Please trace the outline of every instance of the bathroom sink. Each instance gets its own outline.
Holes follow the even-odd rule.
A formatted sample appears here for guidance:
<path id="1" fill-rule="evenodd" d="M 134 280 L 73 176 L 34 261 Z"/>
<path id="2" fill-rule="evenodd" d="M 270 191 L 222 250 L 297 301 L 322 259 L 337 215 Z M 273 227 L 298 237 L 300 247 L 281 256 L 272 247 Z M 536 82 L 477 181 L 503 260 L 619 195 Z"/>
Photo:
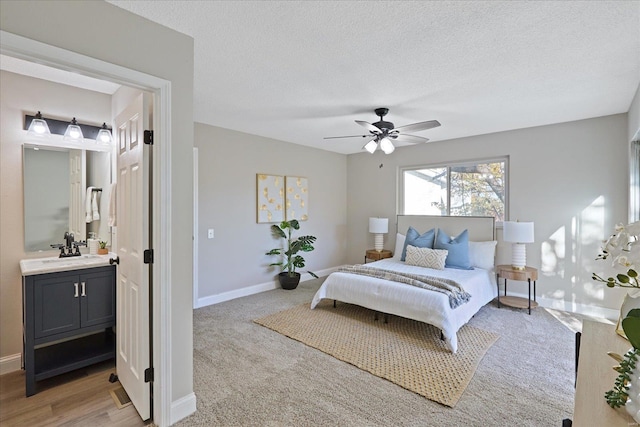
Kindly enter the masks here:
<path id="1" fill-rule="evenodd" d="M 47 264 L 53 263 L 57 264 L 70 263 L 72 264 L 77 263 L 82 263 L 86 260 L 98 259 L 101 256 L 97 255 L 81 255 L 81 256 L 57 258 L 46 258 L 40 259 L 41 262 Z"/>
<path id="2" fill-rule="evenodd" d="M 89 254 L 85 255 L 59 258 L 55 257 L 32 259 L 25 259 L 20 261 L 20 265 L 23 276 L 38 274 L 43 274 L 53 272 L 72 270 L 95 267 L 105 265 L 109 265 L 110 254 L 106 255 L 92 255 Z"/>

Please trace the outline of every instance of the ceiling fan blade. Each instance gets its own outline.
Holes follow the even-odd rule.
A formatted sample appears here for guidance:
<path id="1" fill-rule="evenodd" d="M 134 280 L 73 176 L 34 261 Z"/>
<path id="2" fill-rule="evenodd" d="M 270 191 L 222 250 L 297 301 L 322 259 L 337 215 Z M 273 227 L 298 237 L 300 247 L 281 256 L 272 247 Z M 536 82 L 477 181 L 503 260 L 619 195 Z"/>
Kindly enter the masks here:
<path id="1" fill-rule="evenodd" d="M 394 131 L 405 132 L 414 132 L 418 131 L 425 130 L 437 127 L 442 125 L 436 120 L 427 121 L 416 123 L 398 127 L 394 129 Z"/>
<path id="2" fill-rule="evenodd" d="M 371 132 L 377 135 L 381 133 L 381 130 L 375 126 L 365 121 L 355 120 L 355 122 L 364 127 Z"/>
<path id="3" fill-rule="evenodd" d="M 371 137 L 371 135 L 355 135 L 351 136 L 343 136 L 327 137 L 322 138 L 324 139 L 333 139 L 346 138 L 367 137 Z"/>
<path id="4" fill-rule="evenodd" d="M 393 140 L 395 141 L 407 143 L 420 143 L 429 141 L 429 139 L 427 138 L 422 137 L 413 135 L 399 134 L 395 137 L 392 135 Z"/>

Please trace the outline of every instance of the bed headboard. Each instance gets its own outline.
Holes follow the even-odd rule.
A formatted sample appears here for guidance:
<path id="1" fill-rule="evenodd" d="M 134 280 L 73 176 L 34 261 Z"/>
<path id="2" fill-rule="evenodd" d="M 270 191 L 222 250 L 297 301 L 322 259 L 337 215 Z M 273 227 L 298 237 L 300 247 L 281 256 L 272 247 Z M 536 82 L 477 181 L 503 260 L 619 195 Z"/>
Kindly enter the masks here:
<path id="1" fill-rule="evenodd" d="M 442 229 L 450 236 L 456 236 L 466 228 L 469 234 L 469 240 L 474 241 L 483 241 L 496 240 L 495 229 L 495 217 L 466 216 L 443 216 L 421 215 L 397 215 L 397 231 L 402 234 L 406 234 L 408 227 L 412 226 L 421 233 L 423 233 L 433 228 L 438 228 Z"/>

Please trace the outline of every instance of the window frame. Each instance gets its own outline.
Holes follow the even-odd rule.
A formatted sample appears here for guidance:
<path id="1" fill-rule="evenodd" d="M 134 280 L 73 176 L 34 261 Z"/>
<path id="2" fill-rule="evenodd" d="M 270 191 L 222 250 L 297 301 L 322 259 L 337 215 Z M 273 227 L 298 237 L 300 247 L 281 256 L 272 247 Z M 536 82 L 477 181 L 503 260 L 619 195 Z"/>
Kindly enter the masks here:
<path id="1" fill-rule="evenodd" d="M 407 215 L 404 211 L 405 201 L 404 180 L 405 172 L 423 169 L 442 168 L 447 168 L 447 215 L 451 217 L 451 168 L 455 167 L 475 165 L 485 163 L 493 163 L 504 162 L 504 172 L 505 176 L 504 183 L 504 217 L 507 221 L 509 217 L 509 183 L 510 179 L 509 160 L 509 155 L 503 156 L 489 157 L 446 162 L 432 163 L 398 167 L 397 215 Z M 496 220 L 496 226 L 502 227 L 502 221 Z"/>

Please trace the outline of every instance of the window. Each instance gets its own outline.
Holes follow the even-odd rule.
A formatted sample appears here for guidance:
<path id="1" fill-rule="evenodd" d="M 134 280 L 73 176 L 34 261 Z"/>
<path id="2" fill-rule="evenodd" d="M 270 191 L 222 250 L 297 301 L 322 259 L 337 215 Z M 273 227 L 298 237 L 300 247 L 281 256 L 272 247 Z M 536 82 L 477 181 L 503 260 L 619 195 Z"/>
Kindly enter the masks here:
<path id="1" fill-rule="evenodd" d="M 503 158 L 446 165 L 432 165 L 404 168 L 400 169 L 400 212 L 409 215 L 441 215 L 464 216 L 493 216 L 498 221 L 505 221 L 506 207 L 507 158 Z"/>
<path id="2" fill-rule="evenodd" d="M 630 193 L 629 216 L 629 222 L 631 223 L 640 220 L 640 140 L 635 140 L 631 142 L 630 153 Z"/>

